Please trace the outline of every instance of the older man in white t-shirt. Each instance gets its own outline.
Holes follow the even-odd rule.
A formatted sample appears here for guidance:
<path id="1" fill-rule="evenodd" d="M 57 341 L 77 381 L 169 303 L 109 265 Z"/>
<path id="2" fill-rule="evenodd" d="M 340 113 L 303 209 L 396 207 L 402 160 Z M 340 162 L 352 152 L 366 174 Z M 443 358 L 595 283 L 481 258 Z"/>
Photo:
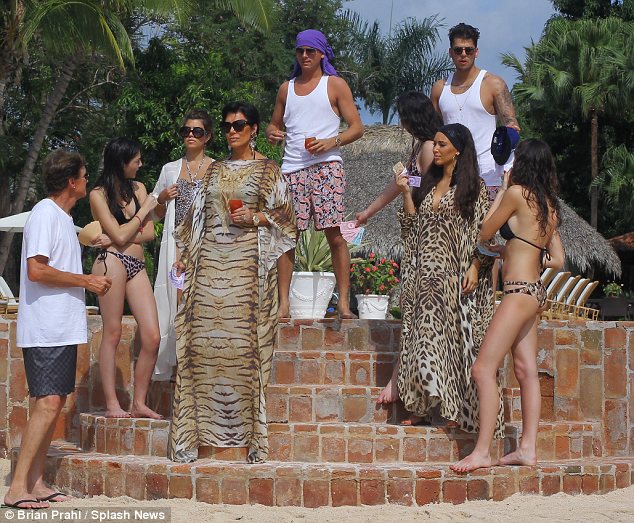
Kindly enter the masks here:
<path id="1" fill-rule="evenodd" d="M 44 464 L 56 421 L 68 395 L 74 390 L 77 352 L 77 344 L 87 343 L 87 327 L 84 296 L 84 288 L 103 296 L 109 289 L 112 281 L 105 276 L 83 275 L 80 248 L 70 211 L 78 200 L 86 196 L 87 176 L 83 158 L 78 153 L 56 150 L 46 158 L 43 167 L 43 176 L 49 196 L 38 203 L 32 210 L 25 226 L 21 259 L 21 275 L 16 344 L 22 348 L 29 394 L 34 400 L 29 420 L 23 434 L 20 451 L 10 487 L 4 498 L 4 505 L 15 508 L 47 508 L 50 502 L 66 501 L 71 497 L 46 487 L 43 481 Z M 98 242 L 110 242 L 106 236 Z"/>

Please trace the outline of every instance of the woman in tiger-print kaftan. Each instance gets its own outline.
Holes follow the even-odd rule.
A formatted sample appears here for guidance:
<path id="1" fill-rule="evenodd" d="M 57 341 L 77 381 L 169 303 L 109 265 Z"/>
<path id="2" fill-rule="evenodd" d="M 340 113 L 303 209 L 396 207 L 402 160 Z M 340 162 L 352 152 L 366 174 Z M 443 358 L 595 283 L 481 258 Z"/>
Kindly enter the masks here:
<path id="1" fill-rule="evenodd" d="M 252 153 L 255 159 L 218 161 L 211 165 L 189 215 L 175 233 L 185 266 L 186 281 L 182 306 L 176 317 L 177 345 L 177 377 L 170 437 L 169 458 L 175 461 L 188 462 L 197 459 L 198 446 L 233 447 L 248 447 L 247 460 L 252 463 L 265 461 L 268 453 L 265 392 L 269 378 L 277 326 L 278 299 L 276 263 L 278 256 L 295 247 L 296 230 L 294 214 L 286 183 L 276 162 Z M 228 199 L 241 199 L 244 207 L 256 211 L 265 218 L 266 226 L 240 226 L 231 220 Z"/>

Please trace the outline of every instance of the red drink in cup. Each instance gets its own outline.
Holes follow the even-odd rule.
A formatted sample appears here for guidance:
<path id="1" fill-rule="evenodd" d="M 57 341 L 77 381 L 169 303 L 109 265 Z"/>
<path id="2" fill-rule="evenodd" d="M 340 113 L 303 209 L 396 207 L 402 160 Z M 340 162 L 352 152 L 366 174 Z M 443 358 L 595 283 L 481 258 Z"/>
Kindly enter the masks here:
<path id="1" fill-rule="evenodd" d="M 231 213 L 233 213 L 238 209 L 242 207 L 243 207 L 243 203 L 241 199 L 230 199 L 229 198 L 228 203 Z"/>
<path id="2" fill-rule="evenodd" d="M 316 137 L 307 137 L 306 136 L 304 145 L 306 150 L 308 150 L 309 147 L 312 142 L 316 140 Z"/>

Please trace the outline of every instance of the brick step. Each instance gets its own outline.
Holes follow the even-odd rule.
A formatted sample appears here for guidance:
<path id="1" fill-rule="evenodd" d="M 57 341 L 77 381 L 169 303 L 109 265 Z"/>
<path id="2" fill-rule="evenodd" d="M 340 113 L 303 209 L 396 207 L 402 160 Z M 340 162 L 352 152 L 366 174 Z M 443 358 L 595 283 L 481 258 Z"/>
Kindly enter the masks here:
<path id="1" fill-rule="evenodd" d="M 378 423 L 399 422 L 409 416 L 400 401 L 387 405 L 378 405 L 376 401 L 383 387 L 376 387 L 321 385 L 299 386 L 271 385 L 267 389 L 266 397 L 267 405 L 267 418 L 269 422 L 374 422 Z"/>
<path id="2" fill-rule="evenodd" d="M 378 352 L 398 352 L 401 324 L 400 320 L 387 320 L 383 321 L 371 320 L 347 320 L 326 319 L 322 320 L 291 320 L 287 322 L 280 322 L 276 350 L 303 351 L 312 351 L 321 350 L 351 352 L 363 351 Z"/>
<path id="3" fill-rule="evenodd" d="M 175 464 L 162 457 L 112 456 L 80 451 L 67 445 L 50 448 L 45 471 L 45 480 L 60 490 L 68 491 L 77 496 L 128 496 L 140 500 L 182 498 L 216 504 L 259 504 L 271 506 L 300 506 L 304 507 L 378 505 L 389 503 L 408 505 L 422 505 L 439 502 L 462 503 L 468 500 L 502 500 L 516 493 L 546 495 L 564 492 L 571 494 L 603 494 L 619 488 L 629 487 L 634 481 L 634 458 L 610 458 L 562 461 L 554 463 L 540 463 L 534 467 L 515 466 L 485 468 L 470 474 L 456 475 L 444 464 L 416 466 L 294 463 L 269 462 L 256 465 L 200 460 L 191 464 Z M 15 448 L 11 455 L 14 463 L 17 454 Z"/>
<path id="4" fill-rule="evenodd" d="M 473 449 L 477 436 L 457 429 L 422 425 L 411 427 L 397 425 L 369 423 L 269 423 L 269 460 L 285 462 L 358 463 L 422 463 L 453 462 L 463 457 Z M 81 414 L 81 446 L 82 450 L 114 455 L 132 455 L 166 457 L 169 432 L 169 420 L 117 419 L 91 414 Z M 538 436 L 538 457 L 543 460 L 589 458 L 601 456 L 601 444 L 598 425 L 588 424 L 548 423 L 540 425 Z M 492 458 L 496 459 L 517 448 L 521 434 L 521 424 L 508 424 L 505 439 L 493 442 L 491 449 Z"/>
<path id="5" fill-rule="evenodd" d="M 298 351 L 276 350 L 274 354 L 270 384 L 283 385 L 299 384 L 369 386 L 385 386 L 389 380 L 397 357 L 397 353 L 391 352 L 383 352 L 363 351 L 347 352 L 332 350 Z"/>

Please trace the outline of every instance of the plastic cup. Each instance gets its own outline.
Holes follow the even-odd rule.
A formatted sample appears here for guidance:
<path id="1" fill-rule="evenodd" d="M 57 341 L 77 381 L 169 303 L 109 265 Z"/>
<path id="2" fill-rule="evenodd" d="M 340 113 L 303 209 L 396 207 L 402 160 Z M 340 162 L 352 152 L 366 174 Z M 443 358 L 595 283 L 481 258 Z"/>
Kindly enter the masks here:
<path id="1" fill-rule="evenodd" d="M 304 143 L 305 148 L 307 151 L 309 147 L 312 142 L 316 140 L 316 137 L 306 137 Z"/>
<path id="2" fill-rule="evenodd" d="M 238 209 L 242 207 L 243 207 L 243 203 L 241 199 L 230 199 L 229 198 L 228 203 L 231 213 L 233 213 Z"/>

